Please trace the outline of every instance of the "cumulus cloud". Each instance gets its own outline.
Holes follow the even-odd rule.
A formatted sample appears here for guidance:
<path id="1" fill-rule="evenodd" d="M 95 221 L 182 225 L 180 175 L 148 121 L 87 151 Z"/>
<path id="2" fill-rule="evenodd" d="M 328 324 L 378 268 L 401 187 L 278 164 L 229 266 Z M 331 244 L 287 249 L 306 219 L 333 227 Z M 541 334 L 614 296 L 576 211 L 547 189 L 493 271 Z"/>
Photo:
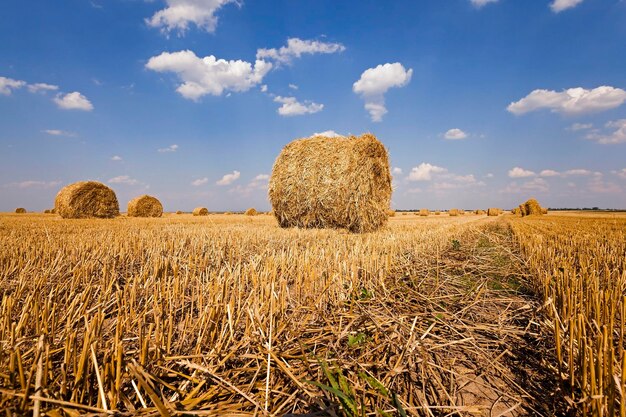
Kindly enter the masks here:
<path id="1" fill-rule="evenodd" d="M 64 95 L 59 93 L 53 100 L 59 108 L 67 110 L 75 110 L 90 111 L 94 108 L 92 104 L 85 96 L 78 92 L 72 92 Z"/>
<path id="2" fill-rule="evenodd" d="M 160 28 L 162 32 L 167 33 L 176 30 L 181 35 L 185 33 L 191 24 L 210 33 L 215 31 L 217 25 L 218 19 L 215 14 L 222 7 L 230 3 L 240 4 L 237 0 L 166 0 L 167 7 L 158 11 L 150 18 L 145 20 L 150 27 Z"/>
<path id="3" fill-rule="evenodd" d="M 54 136 L 59 136 L 74 137 L 77 135 L 73 132 L 65 131 L 57 129 L 48 129 L 41 131 L 49 135 Z"/>
<path id="4" fill-rule="evenodd" d="M 289 83 L 291 84 L 288 84 L 288 86 L 289 88 L 294 90 L 298 90 L 300 88 L 297 85 L 293 84 Z"/>
<path id="5" fill-rule="evenodd" d="M 613 130 L 612 132 L 603 134 L 598 132 L 594 132 L 590 133 L 586 136 L 587 139 L 595 141 L 601 144 L 613 144 L 626 143 L 626 119 L 622 119 L 606 123 L 605 127 L 608 129 Z"/>
<path id="6" fill-rule="evenodd" d="M 626 168 L 624 168 L 618 171 L 613 171 L 613 173 L 623 179 L 626 179 Z"/>
<path id="7" fill-rule="evenodd" d="M 467 134 L 463 131 L 462 130 L 457 128 L 452 128 L 454 129 L 449 129 L 444 135 L 445 140 L 446 139 L 453 140 L 461 140 L 466 138 Z"/>
<path id="8" fill-rule="evenodd" d="M 207 184 L 209 181 L 210 180 L 206 177 L 198 179 L 197 179 L 191 182 L 191 185 L 196 186 L 201 186 Z"/>
<path id="9" fill-rule="evenodd" d="M 229 190 L 229 193 L 239 194 L 243 196 L 247 196 L 256 190 L 267 190 L 269 181 L 270 175 L 266 174 L 259 174 L 249 183 L 245 186 L 239 185 Z"/>
<path id="10" fill-rule="evenodd" d="M 136 185 L 139 184 L 139 180 L 134 179 L 127 175 L 121 175 L 123 176 L 119 176 L 109 179 L 108 182 L 112 184 Z"/>
<path id="11" fill-rule="evenodd" d="M 586 124 L 582 123 L 574 123 L 567 129 L 573 131 L 587 130 L 593 128 L 593 124 L 591 123 Z"/>
<path id="12" fill-rule="evenodd" d="M 268 60 L 275 61 L 278 65 L 291 63 L 294 58 L 299 58 L 305 54 L 329 54 L 341 52 L 346 49 L 341 43 L 330 43 L 313 40 L 304 40 L 297 38 L 288 38 L 287 45 L 278 49 L 272 48 L 259 48 L 256 55 L 257 60 Z"/>
<path id="13" fill-rule="evenodd" d="M 560 173 L 554 170 L 546 169 L 544 170 L 542 170 L 539 175 L 542 177 L 556 177 L 561 175 Z"/>
<path id="14" fill-rule="evenodd" d="M 53 188 L 59 186 L 61 183 L 61 181 L 47 181 L 29 180 L 24 181 L 11 183 L 6 185 L 8 187 L 24 189 L 29 188 Z"/>
<path id="15" fill-rule="evenodd" d="M 379 123 L 387 112 L 385 105 L 385 93 L 391 88 L 397 88 L 406 86 L 410 81 L 414 70 L 410 69 L 406 70 L 402 64 L 397 62 L 383 64 L 376 67 L 365 70 L 361 75 L 360 79 L 353 84 L 353 89 L 354 93 L 359 94 L 365 102 L 365 108 L 369 113 L 372 121 Z"/>
<path id="16" fill-rule="evenodd" d="M 111 160 L 114 161 L 122 161 L 122 157 L 118 155 L 115 155 L 111 157 Z"/>
<path id="17" fill-rule="evenodd" d="M 278 114 L 288 117 L 293 116 L 309 114 L 313 114 L 322 111 L 325 105 L 316 103 L 309 101 L 305 101 L 304 103 L 298 102 L 295 97 L 287 97 L 275 96 L 274 101 L 282 104 L 277 110 Z"/>
<path id="18" fill-rule="evenodd" d="M 146 65 L 148 69 L 158 72 L 174 72 L 181 82 L 176 91 L 184 97 L 195 101 L 207 94 L 219 96 L 225 91 L 244 92 L 262 82 L 263 78 L 272 67 L 271 63 L 261 60 L 257 60 L 254 65 L 242 60 L 230 60 L 218 59 L 212 55 L 201 58 L 189 50 L 170 53 L 164 52 L 157 56 L 151 57 Z"/>
<path id="19" fill-rule="evenodd" d="M 46 92 L 49 91 L 56 91 L 60 88 L 58 86 L 44 83 L 35 83 L 33 84 L 29 84 L 27 87 L 28 91 L 32 93 Z"/>
<path id="20" fill-rule="evenodd" d="M 235 181 L 239 178 L 241 174 L 239 171 L 235 170 L 232 173 L 226 174 L 219 180 L 215 183 L 218 185 L 222 186 L 229 185 Z"/>
<path id="21" fill-rule="evenodd" d="M 509 177 L 514 178 L 524 178 L 531 177 L 536 175 L 535 172 L 518 167 L 514 167 L 513 169 L 509 170 L 508 175 Z"/>
<path id="22" fill-rule="evenodd" d="M 333 130 L 328 130 L 326 131 L 313 133 L 310 137 L 320 136 L 331 137 L 329 138 L 336 137 L 341 137 L 345 136 L 338 133 Z"/>
<path id="23" fill-rule="evenodd" d="M 178 150 L 179 146 L 177 144 L 173 144 L 168 147 L 164 148 L 160 148 L 156 150 L 160 153 L 176 152 Z"/>
<path id="24" fill-rule="evenodd" d="M 533 91 L 525 97 L 516 102 L 511 103 L 507 108 L 508 111 L 516 115 L 521 115 L 533 111 L 543 109 L 550 109 L 551 111 L 567 115 L 574 115 L 604 111 L 618 107 L 626 101 L 626 91 L 621 89 L 608 86 L 601 86 L 590 90 L 579 87 L 567 89 L 561 92 L 557 92 L 552 90 L 538 89 Z"/>
<path id="25" fill-rule="evenodd" d="M 500 0 L 470 0 L 471 4 L 476 7 L 479 8 L 491 3 L 495 3 L 499 1 Z"/>
<path id="26" fill-rule="evenodd" d="M 556 13 L 558 13 L 565 10 L 576 7 L 578 5 L 584 1 L 582 0 L 553 0 L 553 1 L 550 5 L 551 10 Z"/>
<path id="27" fill-rule="evenodd" d="M 422 163 L 417 166 L 412 168 L 407 179 L 410 181 L 428 181 L 432 180 L 433 174 L 448 172 L 446 168 L 441 167 L 427 163 Z"/>
<path id="28" fill-rule="evenodd" d="M 542 178 L 534 178 L 531 180 L 527 181 L 520 184 L 513 182 L 506 186 L 501 192 L 507 193 L 516 194 L 525 194 L 531 192 L 542 192 L 544 193 L 549 191 L 549 186 L 547 182 Z"/>
<path id="29" fill-rule="evenodd" d="M 397 167 L 394 167 L 392 170 L 392 174 L 395 175 L 402 175 L 403 172 L 401 168 Z"/>
<path id="30" fill-rule="evenodd" d="M 26 85 L 26 82 L 19 80 L 17 80 L 0 76 L 0 94 L 10 96 L 13 90 L 21 88 Z"/>

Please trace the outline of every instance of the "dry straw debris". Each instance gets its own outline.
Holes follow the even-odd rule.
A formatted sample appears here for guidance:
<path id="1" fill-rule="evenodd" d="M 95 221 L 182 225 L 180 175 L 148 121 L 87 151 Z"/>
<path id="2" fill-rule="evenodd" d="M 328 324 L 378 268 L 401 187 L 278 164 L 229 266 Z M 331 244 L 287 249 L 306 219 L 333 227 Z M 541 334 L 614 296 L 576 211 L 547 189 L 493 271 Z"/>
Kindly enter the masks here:
<path id="1" fill-rule="evenodd" d="M 129 201 L 127 208 L 129 218 L 130 217 L 161 217 L 163 213 L 163 207 L 159 200 L 152 196 L 147 195 L 143 195 L 132 199 L 134 200 Z"/>
<path id="2" fill-rule="evenodd" d="M 196 207 L 193 211 L 193 215 L 196 216 L 208 216 L 209 214 L 209 212 L 207 208 L 203 207 Z"/>
<path id="3" fill-rule="evenodd" d="M 26 209 L 20 207 L 15 209 L 15 213 L 21 214 L 26 213 Z"/>
<path id="4" fill-rule="evenodd" d="M 258 215 L 258 213 L 256 209 L 254 208 L 250 208 L 246 210 L 244 214 L 248 216 L 254 216 Z"/>
<path id="5" fill-rule="evenodd" d="M 428 209 L 420 209 L 419 214 L 421 216 L 429 216 L 430 213 Z"/>
<path id="6" fill-rule="evenodd" d="M 392 190 L 388 153 L 383 144 L 370 134 L 365 134 L 359 137 L 352 136 L 348 137 L 332 138 L 321 136 L 295 140 L 284 147 L 274 165 L 269 186 L 269 197 L 277 219 L 281 227 L 329 228 L 344 228 L 357 233 L 374 231 L 385 225 L 389 216 L 389 207 Z"/>
<path id="7" fill-rule="evenodd" d="M 119 206 L 117 198 L 113 190 L 100 182 L 92 181 L 81 181 L 69 185 L 61 189 L 57 195 L 55 201 L 55 210 L 62 218 L 112 218 L 119 215 Z"/>

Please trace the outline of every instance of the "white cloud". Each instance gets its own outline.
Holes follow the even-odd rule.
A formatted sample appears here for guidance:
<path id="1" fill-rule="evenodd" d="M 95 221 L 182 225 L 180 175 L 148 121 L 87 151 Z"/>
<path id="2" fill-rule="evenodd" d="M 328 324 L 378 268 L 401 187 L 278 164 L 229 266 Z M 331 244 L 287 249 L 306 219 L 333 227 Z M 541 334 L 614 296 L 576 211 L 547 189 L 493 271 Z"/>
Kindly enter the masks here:
<path id="1" fill-rule="evenodd" d="M 568 170 L 563 173 L 564 176 L 588 176 L 593 174 L 592 172 L 586 169 L 570 169 L 572 170 Z"/>
<path id="2" fill-rule="evenodd" d="M 201 58 L 189 50 L 170 53 L 164 52 L 157 56 L 151 57 L 146 65 L 148 69 L 158 72 L 174 72 L 181 82 L 176 91 L 187 99 L 196 100 L 207 94 L 219 96 L 225 91 L 244 92 L 262 82 L 263 77 L 272 69 L 272 64 L 262 60 L 257 60 L 254 65 L 242 60 L 230 60 L 218 59 L 212 55 Z"/>
<path id="3" fill-rule="evenodd" d="M 203 177 L 205 178 L 197 179 L 191 182 L 191 185 L 196 186 L 201 186 L 206 184 L 210 181 L 209 180 L 207 177 Z"/>
<path id="4" fill-rule="evenodd" d="M 45 181 L 29 180 L 24 181 L 12 183 L 5 185 L 8 187 L 14 187 L 23 189 L 28 188 L 53 188 L 61 184 L 61 181 Z"/>
<path id="5" fill-rule="evenodd" d="M 395 175 L 402 175 L 402 169 L 398 167 L 394 167 L 392 170 L 392 174 Z"/>
<path id="6" fill-rule="evenodd" d="M 268 89 L 267 85 L 263 84 L 265 85 L 261 85 L 260 89 L 262 93 L 263 91 L 264 93 L 268 91 Z"/>
<path id="7" fill-rule="evenodd" d="M 112 184 L 136 185 L 139 184 L 139 180 L 134 179 L 127 175 L 121 175 L 123 176 L 119 176 L 109 179 L 108 182 Z"/>
<path id="8" fill-rule="evenodd" d="M 53 100 L 59 108 L 67 110 L 77 110 L 90 111 L 94 108 L 92 104 L 85 96 L 78 92 L 72 92 L 64 95 L 59 93 Z"/>
<path id="9" fill-rule="evenodd" d="M 235 181 L 240 177 L 240 172 L 236 170 L 233 171 L 233 172 L 229 174 L 225 174 L 222 178 L 216 182 L 216 184 L 222 186 L 229 185 Z"/>
<path id="10" fill-rule="evenodd" d="M 289 83 L 291 84 L 288 84 L 289 88 L 294 90 L 298 90 L 300 88 L 297 85 L 293 84 Z"/>
<path id="11" fill-rule="evenodd" d="M 43 132 L 49 135 L 56 136 L 76 137 L 75 136 L 77 135 L 73 132 L 66 131 L 55 129 L 47 129 L 42 131 Z"/>
<path id="12" fill-rule="evenodd" d="M 500 0 L 470 0 L 470 1 L 474 7 L 480 8 L 490 3 L 495 3 L 499 1 Z"/>
<path id="13" fill-rule="evenodd" d="M 229 190 L 229 193 L 239 194 L 243 196 L 247 196 L 256 190 L 267 190 L 269 181 L 270 175 L 266 174 L 259 174 L 248 184 L 244 186 L 239 185 Z"/>
<path id="14" fill-rule="evenodd" d="M 556 177 L 561 175 L 560 173 L 554 170 L 546 169 L 547 170 L 543 170 L 538 174 L 542 177 Z"/>
<path id="15" fill-rule="evenodd" d="M 588 124 L 578 123 L 573 123 L 568 129 L 568 130 L 575 131 L 585 130 L 593 128 L 593 124 L 589 123 Z"/>
<path id="16" fill-rule="evenodd" d="M 494 174 L 492 173 L 487 173 L 485 176 L 485 178 L 493 178 L 494 176 Z"/>
<path id="17" fill-rule="evenodd" d="M 608 134 L 601 134 L 597 132 L 593 132 L 587 135 L 587 139 L 595 141 L 601 144 L 613 144 L 626 143 L 626 119 L 622 119 L 606 123 L 605 127 L 608 129 L 615 129 L 614 131 Z"/>
<path id="18" fill-rule="evenodd" d="M 514 178 L 522 178 L 531 177 L 536 175 L 535 172 L 518 167 L 514 167 L 513 169 L 509 170 L 508 175 L 509 177 Z"/>
<path id="19" fill-rule="evenodd" d="M 179 34 L 184 34 L 188 29 L 191 23 L 195 24 L 197 28 L 202 29 L 208 32 L 214 32 L 217 25 L 218 19 L 215 15 L 218 10 L 225 5 L 231 3 L 239 4 L 238 0 L 166 0 L 167 7 L 156 12 L 150 19 L 146 19 L 146 22 L 150 27 L 161 28 L 161 32 L 168 33 L 176 29 Z"/>
<path id="20" fill-rule="evenodd" d="M 466 138 L 467 134 L 463 131 L 462 130 L 457 128 L 452 128 L 454 129 L 449 129 L 444 135 L 445 140 L 446 139 L 453 140 L 461 140 Z"/>
<path id="21" fill-rule="evenodd" d="M 623 179 L 626 179 L 626 168 L 624 168 L 618 171 L 613 171 L 613 173 Z"/>
<path id="22" fill-rule="evenodd" d="M 588 90 L 580 87 L 576 88 L 572 88 L 559 92 L 551 90 L 540 89 L 532 91 L 530 94 L 516 102 L 511 103 L 507 108 L 508 112 L 518 115 L 541 109 L 550 109 L 551 111 L 568 115 L 572 115 L 596 112 L 612 109 L 618 107 L 626 101 L 626 91 L 621 89 L 608 86 L 601 86 L 594 89 Z"/>
<path id="23" fill-rule="evenodd" d="M 387 113 L 384 94 L 391 88 L 397 88 L 406 86 L 411 80 L 413 69 L 406 70 L 402 64 L 397 63 L 388 63 L 372 68 L 365 70 L 361 75 L 360 79 L 353 84 L 353 89 L 354 93 L 358 94 L 365 100 L 365 108 L 369 113 L 372 121 L 377 122 L 382 121 L 382 117 Z"/>
<path id="24" fill-rule="evenodd" d="M 298 38 L 288 38 L 287 45 L 278 49 L 272 48 L 268 49 L 264 48 L 258 49 L 256 56 L 257 60 L 272 60 L 279 64 L 289 64 L 295 58 L 299 58 L 304 54 L 329 54 L 341 52 L 346 49 L 341 43 L 332 43 L 310 40 L 302 40 Z"/>
<path id="25" fill-rule="evenodd" d="M 21 88 L 27 84 L 23 81 L 13 79 L 0 76 L 0 94 L 5 95 L 11 95 L 12 91 L 13 90 Z"/>
<path id="26" fill-rule="evenodd" d="M 265 181 L 269 180 L 270 176 L 267 174 L 258 174 L 254 179 L 254 181 Z"/>
<path id="27" fill-rule="evenodd" d="M 298 102 L 295 97 L 286 97 L 276 96 L 273 101 L 283 104 L 277 110 L 278 114 L 282 116 L 294 116 L 308 114 L 313 114 L 319 112 L 324 108 L 324 104 L 318 104 L 310 101 L 306 101 L 303 103 Z"/>
<path id="28" fill-rule="evenodd" d="M 321 136 L 332 138 L 333 137 L 341 137 L 345 136 L 338 133 L 333 130 L 328 130 L 326 131 L 313 133 L 310 137 Z"/>
<path id="29" fill-rule="evenodd" d="M 58 86 L 44 83 L 35 83 L 33 84 L 29 84 L 27 87 L 28 91 L 32 93 L 44 92 L 51 91 L 56 91 L 60 88 Z"/>
<path id="30" fill-rule="evenodd" d="M 408 177 L 408 181 L 428 181 L 432 180 L 433 174 L 442 173 L 448 172 L 446 168 L 441 167 L 427 163 L 422 163 L 416 167 L 413 167 Z"/>
<path id="31" fill-rule="evenodd" d="M 117 155 L 113 155 L 115 156 L 111 157 L 111 160 L 114 161 L 122 161 L 122 157 Z"/>
<path id="32" fill-rule="evenodd" d="M 156 150 L 160 153 L 176 152 L 178 150 L 179 146 L 177 144 L 173 144 L 168 147 L 164 148 L 160 148 Z"/>
<path id="33" fill-rule="evenodd" d="M 551 10 L 556 13 L 558 13 L 565 10 L 576 7 L 578 5 L 584 1 L 582 0 L 553 0 L 553 1 L 550 5 Z"/>

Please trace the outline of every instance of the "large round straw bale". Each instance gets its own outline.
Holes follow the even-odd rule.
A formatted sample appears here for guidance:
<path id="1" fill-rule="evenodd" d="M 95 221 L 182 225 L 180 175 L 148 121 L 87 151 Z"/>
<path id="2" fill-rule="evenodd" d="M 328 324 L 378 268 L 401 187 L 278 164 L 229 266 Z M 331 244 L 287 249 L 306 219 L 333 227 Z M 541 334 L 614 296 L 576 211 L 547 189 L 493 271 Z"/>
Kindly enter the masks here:
<path id="1" fill-rule="evenodd" d="M 196 216 L 208 216 L 209 214 L 209 212 L 207 208 L 203 207 L 196 207 L 193 211 L 193 215 Z"/>
<path id="2" fill-rule="evenodd" d="M 522 205 L 524 208 L 522 214 L 523 216 L 534 215 L 543 215 L 542 208 L 536 199 L 532 198 L 528 200 Z"/>
<path id="3" fill-rule="evenodd" d="M 256 209 L 254 208 L 250 208 L 246 210 L 244 214 L 248 216 L 256 216 L 258 213 Z"/>
<path id="4" fill-rule="evenodd" d="M 55 199 L 55 207 L 54 211 L 64 218 L 112 218 L 119 215 L 119 206 L 117 198 L 113 190 L 100 182 L 92 181 L 81 181 L 69 185 L 61 189 L 58 193 Z"/>
<path id="5" fill-rule="evenodd" d="M 129 201 L 127 208 L 128 216 L 131 217 L 161 217 L 163 213 L 163 207 L 159 200 L 152 196 L 147 195 L 143 195 L 132 199 L 134 200 Z"/>
<path id="6" fill-rule="evenodd" d="M 20 207 L 15 209 L 15 213 L 21 214 L 26 213 L 26 209 Z"/>
<path id="7" fill-rule="evenodd" d="M 448 211 L 449 216 L 458 216 L 459 214 L 459 210 L 454 208 Z"/>
<path id="8" fill-rule="evenodd" d="M 488 208 L 487 213 L 488 216 L 498 216 L 500 214 L 500 210 L 497 208 Z"/>
<path id="9" fill-rule="evenodd" d="M 392 189 L 387 149 L 372 134 L 365 134 L 359 137 L 352 136 L 331 138 L 322 136 L 296 140 L 285 146 L 275 162 L 269 186 L 269 197 L 277 219 L 281 227 L 293 227 L 344 228 L 357 233 L 375 231 L 387 223 Z"/>
<path id="10" fill-rule="evenodd" d="M 429 216 L 430 213 L 428 209 L 420 209 L 419 214 L 421 216 Z"/>

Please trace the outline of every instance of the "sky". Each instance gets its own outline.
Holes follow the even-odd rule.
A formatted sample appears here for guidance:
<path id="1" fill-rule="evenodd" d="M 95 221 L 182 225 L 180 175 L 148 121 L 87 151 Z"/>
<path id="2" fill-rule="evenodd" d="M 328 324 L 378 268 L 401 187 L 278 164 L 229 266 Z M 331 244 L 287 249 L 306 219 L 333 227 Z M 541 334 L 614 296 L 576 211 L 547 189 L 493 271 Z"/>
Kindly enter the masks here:
<path id="1" fill-rule="evenodd" d="M 218 0 L 3 0 L 0 4 L 0 211 L 11 211 L 20 206 L 36 212 L 53 206 L 56 193 L 65 185 L 80 180 L 99 180 L 116 190 L 122 211 L 131 198 L 145 193 L 159 198 L 168 212 L 206 206 L 210 211 L 268 210 L 267 185 L 275 158 L 288 142 L 321 133 L 332 136 L 375 134 L 389 150 L 394 189 L 391 206 L 396 209 L 514 207 L 532 196 L 548 207 L 581 207 L 626 208 L 626 1 L 618 0 Z"/>

